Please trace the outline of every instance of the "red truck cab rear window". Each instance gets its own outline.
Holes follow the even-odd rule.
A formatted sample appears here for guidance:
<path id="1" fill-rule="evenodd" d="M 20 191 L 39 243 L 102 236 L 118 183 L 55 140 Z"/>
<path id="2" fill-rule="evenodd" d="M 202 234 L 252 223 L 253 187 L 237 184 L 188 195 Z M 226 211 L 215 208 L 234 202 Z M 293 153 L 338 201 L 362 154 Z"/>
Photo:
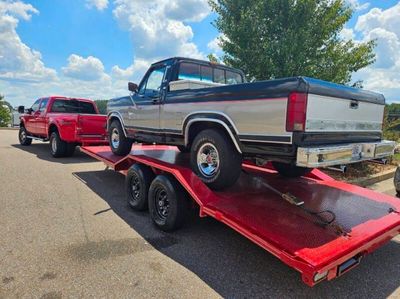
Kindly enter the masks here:
<path id="1" fill-rule="evenodd" d="M 51 112 L 56 113 L 70 113 L 89 114 L 97 114 L 93 104 L 89 102 L 74 100 L 56 99 L 53 103 L 52 107 L 51 108 Z"/>

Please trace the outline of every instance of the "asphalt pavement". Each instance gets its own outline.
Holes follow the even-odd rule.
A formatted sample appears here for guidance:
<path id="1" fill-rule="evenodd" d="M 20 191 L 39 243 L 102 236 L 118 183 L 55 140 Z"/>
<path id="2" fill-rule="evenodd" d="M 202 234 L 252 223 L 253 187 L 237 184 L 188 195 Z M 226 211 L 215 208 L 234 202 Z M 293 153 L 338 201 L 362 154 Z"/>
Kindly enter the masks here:
<path id="1" fill-rule="evenodd" d="M 322 283 L 311 289 L 302 283 L 300 274 L 245 238 L 213 219 L 195 217 L 181 229 L 173 233 L 163 233 L 153 226 L 146 212 L 132 212 L 126 205 L 123 176 L 105 168 L 104 164 L 89 157 L 77 150 L 74 157 L 56 159 L 51 157 L 48 144 L 34 141 L 31 146 L 23 147 L 18 144 L 17 131 L 0 129 L 0 298 L 80 298 L 84 297 L 109 298 L 262 298 L 307 298 L 311 297 L 322 298 L 400 298 L 400 238 L 395 239 L 364 259 L 360 266 L 334 281 Z M 382 187 L 374 186 L 377 191 L 383 188 L 385 193 L 394 194 L 389 182 Z"/>

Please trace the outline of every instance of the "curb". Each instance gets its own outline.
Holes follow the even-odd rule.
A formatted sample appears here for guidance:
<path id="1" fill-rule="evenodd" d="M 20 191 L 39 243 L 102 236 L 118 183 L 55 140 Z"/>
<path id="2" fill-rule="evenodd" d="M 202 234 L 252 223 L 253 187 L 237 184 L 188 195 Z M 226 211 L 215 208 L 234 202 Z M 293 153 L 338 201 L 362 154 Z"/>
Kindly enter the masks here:
<path id="1" fill-rule="evenodd" d="M 387 170 L 381 173 L 375 174 L 370 176 L 370 177 L 352 180 L 350 181 L 348 181 L 348 183 L 357 185 L 362 187 L 366 187 L 377 183 L 388 179 L 393 178 L 396 171 L 396 168 L 395 168 L 391 170 Z"/>
<path id="2" fill-rule="evenodd" d="M 19 127 L 0 127 L 0 130 L 19 130 Z"/>

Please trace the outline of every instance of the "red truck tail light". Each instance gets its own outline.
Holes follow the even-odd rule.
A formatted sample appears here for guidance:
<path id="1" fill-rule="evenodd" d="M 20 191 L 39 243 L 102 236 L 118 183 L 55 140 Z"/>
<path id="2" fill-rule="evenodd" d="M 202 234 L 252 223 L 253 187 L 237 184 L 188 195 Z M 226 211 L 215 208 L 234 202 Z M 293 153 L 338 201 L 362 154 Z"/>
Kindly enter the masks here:
<path id="1" fill-rule="evenodd" d="M 287 110 L 286 127 L 286 131 L 304 131 L 305 129 L 306 118 L 307 102 L 307 93 L 293 92 L 289 94 L 288 101 Z"/>

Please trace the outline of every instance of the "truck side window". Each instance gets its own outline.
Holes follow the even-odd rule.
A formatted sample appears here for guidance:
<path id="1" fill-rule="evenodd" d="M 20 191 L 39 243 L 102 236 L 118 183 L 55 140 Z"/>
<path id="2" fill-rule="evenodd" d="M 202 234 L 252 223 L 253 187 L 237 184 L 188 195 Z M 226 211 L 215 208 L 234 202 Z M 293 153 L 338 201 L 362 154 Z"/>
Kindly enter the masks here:
<path id="1" fill-rule="evenodd" d="M 213 82 L 213 72 L 212 68 L 208 66 L 202 66 L 204 65 L 200 66 L 201 76 L 201 81 L 206 82 Z"/>
<path id="2" fill-rule="evenodd" d="M 167 67 L 161 67 L 163 68 L 159 68 L 152 70 L 152 72 L 147 76 L 147 81 L 143 83 L 141 87 L 140 86 L 139 94 L 143 94 L 150 95 L 155 94 L 160 92 L 161 87 L 163 80 L 166 68 Z"/>
<path id="3" fill-rule="evenodd" d="M 201 81 L 200 66 L 200 65 L 192 63 L 188 63 L 182 62 L 181 64 L 180 62 L 179 71 L 178 80 L 194 80 Z"/>
<path id="4" fill-rule="evenodd" d="M 242 77 L 239 73 L 226 70 L 226 84 L 236 84 L 243 83 L 243 81 Z"/>
<path id="5" fill-rule="evenodd" d="M 39 110 L 41 112 L 43 112 L 46 108 L 48 102 L 48 98 L 44 99 L 41 101 L 41 102 Z"/>
<path id="6" fill-rule="evenodd" d="M 219 68 L 215 68 L 214 71 L 214 82 L 217 83 L 223 84 L 227 83 L 225 81 L 225 72 L 224 70 Z"/>
<path id="7" fill-rule="evenodd" d="M 38 101 L 35 101 L 31 108 L 33 112 L 38 111 L 39 107 L 40 99 L 36 100 Z"/>

